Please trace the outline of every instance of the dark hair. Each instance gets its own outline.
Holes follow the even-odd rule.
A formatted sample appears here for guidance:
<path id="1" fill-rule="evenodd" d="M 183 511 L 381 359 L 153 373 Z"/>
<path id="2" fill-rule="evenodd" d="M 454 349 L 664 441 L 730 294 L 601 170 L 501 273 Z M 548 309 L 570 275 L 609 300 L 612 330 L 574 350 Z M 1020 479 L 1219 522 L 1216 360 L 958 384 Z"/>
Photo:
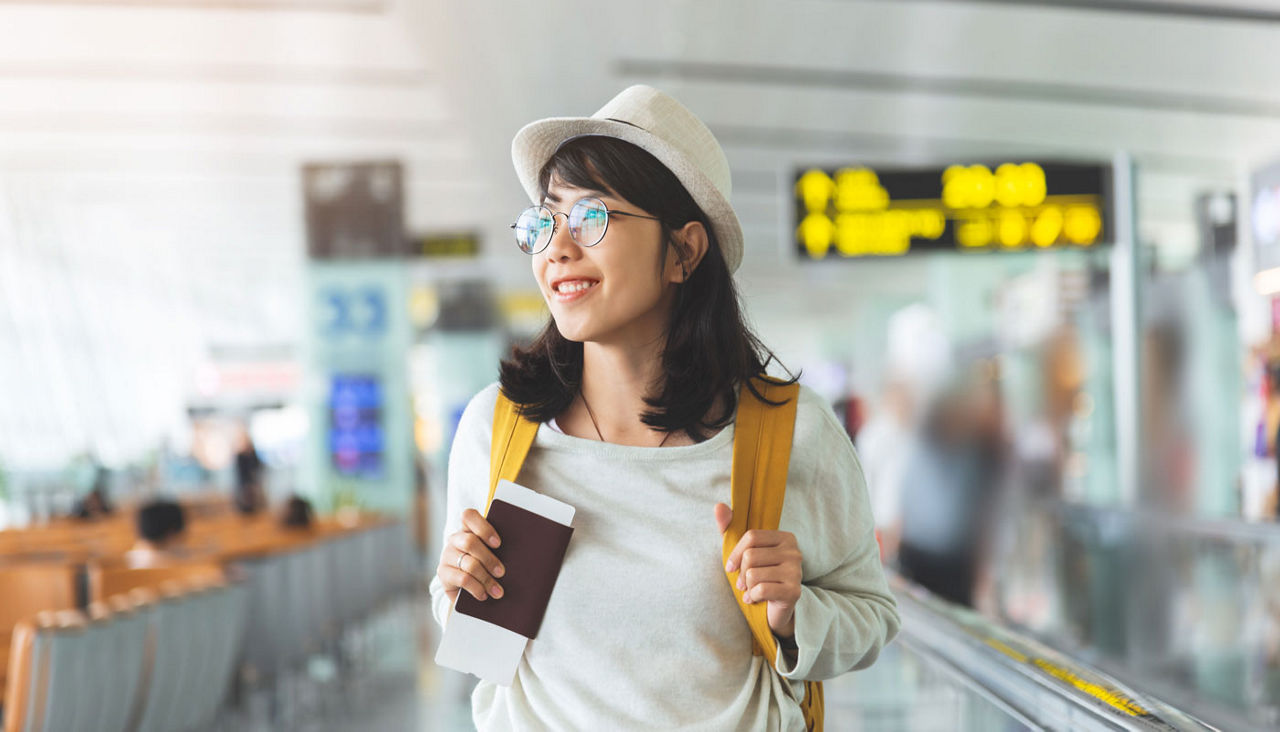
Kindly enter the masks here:
<path id="1" fill-rule="evenodd" d="M 662 262 L 669 246 L 675 246 L 682 261 L 686 256 L 670 233 L 692 221 L 703 223 L 710 246 L 697 268 L 677 288 L 661 358 L 665 379 L 655 394 L 644 395 L 648 409 L 641 420 L 654 429 L 669 432 L 685 430 L 696 441 L 704 440 L 707 431 L 728 425 L 735 411 L 738 385 L 745 382 L 754 394 L 761 396 L 749 380 L 776 358 L 745 324 L 738 294 L 711 222 L 671 170 L 639 146 L 611 137 L 587 135 L 564 142 L 540 171 L 539 186 L 544 196 L 553 176 L 569 185 L 612 192 L 659 220 L 664 230 Z M 501 391 L 533 421 L 545 422 L 566 410 L 580 389 L 583 360 L 582 343 L 565 339 L 551 317 L 542 331 L 527 348 L 516 347 L 500 367 Z M 708 414 L 719 397 L 724 410 L 718 415 Z"/>
<path id="2" fill-rule="evenodd" d="M 186 523 L 184 510 L 177 502 L 164 499 L 156 499 L 142 506 L 137 512 L 137 531 L 140 537 L 156 545 L 184 532 Z"/>
<path id="3" fill-rule="evenodd" d="M 281 525 L 286 528 L 308 529 L 312 526 L 313 512 L 311 504 L 303 498 L 297 495 L 291 495 L 287 501 L 281 520 Z"/>

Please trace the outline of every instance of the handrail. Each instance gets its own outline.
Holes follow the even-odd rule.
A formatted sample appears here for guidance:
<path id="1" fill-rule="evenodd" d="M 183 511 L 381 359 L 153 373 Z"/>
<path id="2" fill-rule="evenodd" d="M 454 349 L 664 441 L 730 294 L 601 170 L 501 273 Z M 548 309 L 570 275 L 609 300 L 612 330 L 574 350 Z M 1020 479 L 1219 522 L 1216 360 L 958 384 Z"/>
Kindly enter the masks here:
<path id="1" fill-rule="evenodd" d="M 903 622 L 901 638 L 913 650 L 935 658 L 971 679 L 1001 702 L 1001 708 L 1012 709 L 1041 728 L 1062 729 L 1172 730 L 1178 732 L 1200 732 L 1217 729 L 1184 712 L 1147 695 L 1136 692 L 1113 677 L 987 619 L 973 611 L 935 597 L 926 590 L 891 573 L 890 580 Z"/>
<path id="2" fill-rule="evenodd" d="M 1247 521 L 1239 518 L 1186 516 L 1147 510 L 1140 511 L 1123 508 L 1097 506 L 1081 503 L 1054 500 L 1048 503 L 1050 510 L 1068 517 L 1079 517 L 1108 522 L 1112 534 L 1123 535 L 1135 528 L 1146 529 L 1170 535 L 1175 534 L 1228 542 L 1268 543 L 1280 542 L 1280 526 L 1273 522 Z"/>
<path id="3" fill-rule="evenodd" d="M 945 677 L 950 682 L 976 695 L 995 708 L 1027 729 L 1039 732 L 1043 727 L 1011 705 L 1003 698 L 930 647 L 911 635 L 909 631 L 898 635 L 896 642 L 907 649 L 914 656 L 928 663 L 930 669 Z"/>

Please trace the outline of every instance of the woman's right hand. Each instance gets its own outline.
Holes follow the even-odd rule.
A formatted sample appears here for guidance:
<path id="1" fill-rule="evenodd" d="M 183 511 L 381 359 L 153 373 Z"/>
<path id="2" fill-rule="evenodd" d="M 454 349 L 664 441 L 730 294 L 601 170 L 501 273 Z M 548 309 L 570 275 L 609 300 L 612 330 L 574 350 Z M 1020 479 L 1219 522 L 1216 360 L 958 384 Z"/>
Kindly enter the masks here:
<path id="1" fill-rule="evenodd" d="M 495 579 L 504 576 L 505 569 L 490 549 L 500 546 L 500 539 L 494 529 L 479 512 L 469 508 L 462 514 L 462 529 L 449 536 L 436 571 L 452 604 L 460 589 L 464 589 L 478 600 L 483 601 L 488 597 L 501 598 L 504 592 Z"/>

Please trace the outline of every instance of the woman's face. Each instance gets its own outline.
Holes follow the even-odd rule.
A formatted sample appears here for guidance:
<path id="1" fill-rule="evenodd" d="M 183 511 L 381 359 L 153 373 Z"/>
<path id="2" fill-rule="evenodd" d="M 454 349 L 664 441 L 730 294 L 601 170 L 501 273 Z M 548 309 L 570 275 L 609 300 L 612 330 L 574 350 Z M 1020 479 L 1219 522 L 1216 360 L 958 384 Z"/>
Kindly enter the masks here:
<path id="1" fill-rule="evenodd" d="M 543 205 L 556 214 L 557 227 L 546 249 L 532 257 L 533 274 L 561 334 L 570 341 L 630 345 L 639 345 L 657 342 L 665 331 L 672 300 L 672 253 L 662 262 L 662 230 L 659 221 L 628 216 L 610 216 L 605 237 L 591 248 L 579 246 L 569 233 L 566 216 L 576 201 L 588 196 L 600 199 L 612 211 L 653 215 L 610 192 L 585 189 L 567 185 L 553 176 Z M 674 262 L 675 277 L 679 277 L 679 264 Z"/>

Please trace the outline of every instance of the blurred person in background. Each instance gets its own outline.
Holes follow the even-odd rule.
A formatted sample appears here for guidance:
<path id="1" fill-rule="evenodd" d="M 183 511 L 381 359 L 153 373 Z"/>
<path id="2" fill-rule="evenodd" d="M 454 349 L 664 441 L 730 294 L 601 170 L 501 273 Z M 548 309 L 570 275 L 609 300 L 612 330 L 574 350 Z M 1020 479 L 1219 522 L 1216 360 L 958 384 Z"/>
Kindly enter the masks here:
<path id="1" fill-rule="evenodd" d="M 426 457 L 419 452 L 414 455 L 414 493 L 412 514 L 414 545 L 419 555 L 427 556 L 430 533 L 430 512 L 429 467 Z"/>
<path id="2" fill-rule="evenodd" d="M 109 471 L 96 460 L 93 461 L 94 471 L 93 482 L 89 492 L 76 503 L 72 513 L 75 518 L 86 520 L 91 520 L 112 514 L 115 510 L 108 496 Z"/>
<path id="3" fill-rule="evenodd" d="M 1040 346 L 1037 359 L 1043 407 L 1019 426 L 1015 442 L 1023 492 L 1032 497 L 1056 498 L 1061 495 L 1066 460 L 1073 448 L 1071 441 L 1071 428 L 1076 415 L 1084 379 L 1085 366 L 1078 333 L 1073 324 L 1065 323 L 1058 326 Z"/>
<path id="4" fill-rule="evenodd" d="M 306 530 L 312 528 L 314 520 L 314 513 L 310 502 L 296 494 L 292 494 L 287 500 L 281 513 L 280 522 L 281 526 L 287 529 L 297 529 Z"/>
<path id="5" fill-rule="evenodd" d="M 240 446 L 235 457 L 235 468 L 236 478 L 234 503 L 238 511 L 244 515 L 252 515 L 263 509 L 266 503 L 263 481 L 264 475 L 264 464 L 259 455 L 246 427 L 241 434 Z"/>
<path id="6" fill-rule="evenodd" d="M 181 505 L 170 499 L 154 499 L 141 506 L 136 514 L 136 528 L 137 538 L 134 545 L 125 555 L 125 562 L 130 568 L 141 568 L 160 566 L 187 558 L 189 554 L 183 545 L 187 525 L 185 512 Z"/>
<path id="7" fill-rule="evenodd" d="M 1273 483 L 1263 502 L 1260 517 L 1280 521 L 1280 450 L 1276 450 L 1280 443 L 1280 357 L 1270 356 L 1266 362 L 1265 373 L 1267 398 L 1264 407 L 1263 429 L 1267 455 L 1272 458 L 1272 462 L 1276 469 Z"/>
<path id="8" fill-rule="evenodd" d="M 883 559 L 889 565 L 896 561 L 900 541 L 903 482 L 920 420 L 920 405 L 930 399 L 950 370 L 950 344 L 940 319 L 934 311 L 924 304 L 916 303 L 893 313 L 888 322 L 884 388 L 877 407 L 858 433 L 856 447 L 865 473 Z"/>
<path id="9" fill-rule="evenodd" d="M 1007 453 L 1003 407 L 994 360 L 983 360 L 969 374 L 941 392 L 927 409 L 923 429 L 913 449 L 905 474 L 902 502 L 902 527 L 898 561 L 901 574 L 947 600 L 973 607 L 980 586 L 986 603 L 990 592 L 989 560 Z"/>
<path id="10" fill-rule="evenodd" d="M 914 422 L 914 396 L 909 386 L 901 380 L 893 379 L 886 384 L 877 408 L 859 432 L 856 445 L 866 477 L 876 528 L 876 534 L 880 544 L 882 561 L 891 565 L 897 558 L 901 525 L 901 498 L 903 478 L 911 452 Z"/>
<path id="11" fill-rule="evenodd" d="M 1177 515 L 1189 515 L 1194 509 L 1196 464 L 1195 448 L 1188 424 L 1184 378 L 1187 360 L 1185 350 L 1185 324 L 1171 318 L 1151 325 L 1143 335 L 1140 386 L 1142 390 L 1141 427 L 1143 438 L 1143 491 L 1149 505 L 1161 512 Z"/>

